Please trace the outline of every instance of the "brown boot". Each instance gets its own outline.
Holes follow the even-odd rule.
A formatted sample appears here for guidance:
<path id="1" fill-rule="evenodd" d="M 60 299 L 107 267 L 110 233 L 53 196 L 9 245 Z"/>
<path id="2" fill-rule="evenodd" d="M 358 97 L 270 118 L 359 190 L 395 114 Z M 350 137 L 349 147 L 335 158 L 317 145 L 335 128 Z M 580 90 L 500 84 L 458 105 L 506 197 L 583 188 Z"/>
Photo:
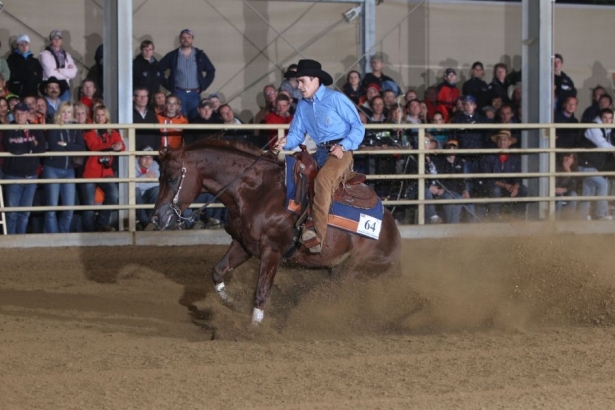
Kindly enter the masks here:
<path id="1" fill-rule="evenodd" d="M 308 248 L 311 253 L 322 253 L 322 246 L 321 242 L 316 233 L 314 229 L 306 229 L 303 233 L 301 239 L 304 246 Z"/>

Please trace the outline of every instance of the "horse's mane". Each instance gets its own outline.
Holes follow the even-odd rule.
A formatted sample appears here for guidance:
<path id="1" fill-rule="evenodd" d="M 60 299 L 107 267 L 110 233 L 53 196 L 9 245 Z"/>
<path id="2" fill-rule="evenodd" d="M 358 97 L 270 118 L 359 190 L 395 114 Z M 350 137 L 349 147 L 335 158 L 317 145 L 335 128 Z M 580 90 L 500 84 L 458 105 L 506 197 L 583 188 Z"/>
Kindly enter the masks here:
<path id="1" fill-rule="evenodd" d="M 203 149 L 212 148 L 234 152 L 240 152 L 253 157 L 262 157 L 270 162 L 281 163 L 275 154 L 270 151 L 263 153 L 263 151 L 254 145 L 247 143 L 210 138 L 206 138 L 189 145 L 185 149 L 186 152 L 199 150 Z"/>

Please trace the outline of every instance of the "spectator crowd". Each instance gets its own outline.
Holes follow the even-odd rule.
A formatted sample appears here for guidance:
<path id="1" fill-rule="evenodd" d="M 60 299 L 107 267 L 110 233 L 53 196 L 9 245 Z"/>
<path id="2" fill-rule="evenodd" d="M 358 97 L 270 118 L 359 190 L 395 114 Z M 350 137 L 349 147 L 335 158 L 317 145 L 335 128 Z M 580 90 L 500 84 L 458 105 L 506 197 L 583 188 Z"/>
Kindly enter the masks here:
<path id="1" fill-rule="evenodd" d="M 456 149 L 520 148 L 520 133 L 506 125 L 521 123 L 521 72 L 511 70 L 503 63 L 494 64 L 491 82 L 486 82 L 484 65 L 477 61 L 471 67 L 468 80 L 459 88 L 457 68 L 444 69 L 441 82 L 427 87 L 421 97 L 413 87 L 405 88 L 383 72 L 385 61 L 380 53 L 370 58 L 371 72 L 349 71 L 340 90 L 352 101 L 365 124 L 379 124 L 378 129 L 367 129 L 361 148 L 406 148 L 408 155 L 355 155 L 355 169 L 366 174 L 412 174 L 418 172 L 418 157 L 411 152 L 423 145 L 413 124 L 431 124 L 423 148 L 445 153 L 426 155 L 425 171 L 430 177 L 424 181 L 426 199 L 468 199 L 462 204 L 426 205 L 426 216 L 429 223 L 453 223 L 525 217 L 526 205 L 522 199 L 530 194 L 520 178 L 506 175 L 521 172 L 521 155 L 514 153 L 456 155 Z M 54 29 L 50 34 L 48 46 L 36 57 L 30 50 L 30 38 L 25 34 L 16 36 L 7 59 L 0 59 L 0 124 L 84 124 L 83 130 L 57 128 L 48 130 L 4 130 L 0 139 L 0 150 L 16 155 L 1 159 L 0 179 L 84 179 L 79 183 L 19 183 L 2 185 L 6 207 L 26 207 L 36 205 L 118 205 L 119 189 L 117 182 L 90 182 L 86 180 L 112 178 L 118 175 L 118 158 L 108 153 L 127 150 L 120 133 L 112 127 L 109 111 L 102 99 L 101 75 L 89 76 L 77 86 L 74 82 L 78 72 L 73 56 L 63 48 L 63 32 Z M 141 151 L 176 149 L 204 138 L 219 138 L 256 144 L 263 149 L 274 147 L 278 137 L 278 130 L 250 132 L 233 127 L 243 123 L 219 93 L 208 91 L 216 75 L 215 66 L 204 51 L 194 46 L 195 33 L 185 28 L 179 35 L 179 48 L 169 51 L 159 62 L 154 56 L 155 44 L 147 39 L 140 44 L 140 52 L 133 62 L 133 123 L 138 124 L 161 124 L 160 130 L 137 130 L 137 149 Z M 66 210 L 39 213 L 11 212 L 5 214 L 8 234 L 109 231 L 117 229 L 116 213 L 107 210 L 74 212 Z M 567 153 L 557 156 L 557 172 L 595 172 L 615 170 L 615 156 L 609 152 L 592 152 L 592 148 L 613 148 L 610 128 L 585 129 L 559 129 L 556 141 L 556 148 L 578 148 L 580 153 Z M 557 177 L 556 186 L 558 216 L 569 218 L 611 220 L 608 201 L 570 201 L 573 196 L 608 196 L 609 180 L 604 176 L 572 177 Z M 292 63 L 284 73 L 284 79 L 280 85 L 268 84 L 263 89 L 263 105 L 250 122 L 279 125 L 290 123 L 301 95 L 295 74 L 298 66 Z M 563 70 L 564 58 L 556 53 L 554 60 L 554 123 L 579 124 L 577 91 L 573 82 Z M 612 98 L 604 87 L 598 86 L 593 91 L 592 103 L 581 115 L 581 123 L 613 124 Z M 372 185 L 382 199 L 417 199 L 418 180 L 380 180 Z M 135 164 L 137 178 L 157 178 L 160 173 L 155 155 L 142 155 Z M 149 181 L 136 184 L 137 204 L 154 204 L 158 193 L 158 183 Z M 210 210 L 199 227 L 217 226 L 225 220 L 225 213 L 219 210 Z M 221 131 L 185 130 L 175 127 L 181 124 L 219 124 Z M 471 198 L 521 198 L 519 202 L 491 203 L 486 206 L 471 203 Z M 138 209 L 138 229 L 150 229 L 148 209 Z M 393 214 L 402 223 L 412 222 L 411 212 L 397 208 Z M 466 124 L 494 124 L 489 131 L 464 128 Z M 51 157 L 19 157 L 22 153 L 55 152 Z M 471 178 L 438 178 L 438 174 L 474 174 Z M 72 151 L 92 151 L 86 158 L 66 155 Z M 103 49 L 101 45 L 95 54 L 101 74 Z M 439 127 L 443 123 L 459 124 L 459 128 L 452 130 Z M 88 124 L 110 124 L 108 128 L 88 129 Z M 407 129 L 389 128 L 391 124 L 408 124 Z M 205 202 L 212 198 L 205 193 L 199 199 Z M 487 179 L 475 174 L 497 174 Z"/>

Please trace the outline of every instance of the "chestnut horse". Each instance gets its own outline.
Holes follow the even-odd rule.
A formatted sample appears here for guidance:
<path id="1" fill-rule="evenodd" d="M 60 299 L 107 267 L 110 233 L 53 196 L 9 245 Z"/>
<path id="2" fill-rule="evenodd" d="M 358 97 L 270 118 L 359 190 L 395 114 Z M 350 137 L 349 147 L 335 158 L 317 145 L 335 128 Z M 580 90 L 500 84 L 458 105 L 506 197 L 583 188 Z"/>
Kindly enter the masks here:
<path id="1" fill-rule="evenodd" d="M 213 281 L 218 294 L 225 302 L 230 300 L 224 286 L 224 275 L 254 256 L 260 260 L 258 279 L 254 297 L 252 322 L 258 325 L 264 318 L 264 306 L 268 298 L 279 264 L 294 242 L 294 225 L 299 216 L 285 208 L 285 188 L 284 163 L 271 153 L 263 154 L 257 147 L 221 140 L 206 140 L 182 149 L 167 152 L 162 158 L 159 194 L 152 217 L 152 222 L 157 230 L 174 229 L 181 221 L 181 215 L 204 189 L 218 197 L 228 210 L 228 220 L 224 229 L 232 237 L 232 242 L 226 253 L 213 269 Z M 395 222 L 390 212 L 385 209 L 379 240 L 371 239 L 330 227 L 321 254 L 314 254 L 302 246 L 284 260 L 306 267 L 331 268 L 344 263 L 343 270 L 346 277 L 362 272 L 380 275 L 399 263 L 401 239 Z"/>

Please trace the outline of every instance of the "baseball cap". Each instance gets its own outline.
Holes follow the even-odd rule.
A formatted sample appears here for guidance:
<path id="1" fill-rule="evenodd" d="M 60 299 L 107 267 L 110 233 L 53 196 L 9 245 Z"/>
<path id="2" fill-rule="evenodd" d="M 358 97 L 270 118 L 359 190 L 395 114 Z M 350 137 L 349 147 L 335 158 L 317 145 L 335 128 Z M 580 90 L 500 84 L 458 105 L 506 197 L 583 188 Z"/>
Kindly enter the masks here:
<path id="1" fill-rule="evenodd" d="M 381 88 L 379 84 L 375 83 L 371 83 L 367 85 L 366 90 L 370 88 L 375 88 L 379 93 L 381 89 Z"/>
<path id="2" fill-rule="evenodd" d="M 60 30 L 53 30 L 50 32 L 49 39 L 49 40 L 53 40 L 56 37 L 63 38 L 62 33 Z"/>
<path id="3" fill-rule="evenodd" d="M 221 101 L 222 101 L 222 99 L 218 93 L 211 93 L 207 98 L 207 99 L 216 98 Z"/>
<path id="4" fill-rule="evenodd" d="M 29 36 L 26 34 L 22 34 L 17 37 L 15 41 L 15 44 L 19 44 L 25 42 L 29 44 L 30 43 L 31 43 Z"/>
<path id="5" fill-rule="evenodd" d="M 211 101 L 207 98 L 204 98 L 203 100 L 202 98 L 199 104 L 199 108 L 200 106 L 201 108 L 207 106 L 212 107 L 213 105 Z"/>
<path id="6" fill-rule="evenodd" d="M 379 61 L 384 61 L 383 59 L 383 55 L 381 53 L 377 53 L 373 55 L 372 55 L 370 59 L 370 61 L 378 60 Z"/>
<path id="7" fill-rule="evenodd" d="M 186 28 L 187 29 L 183 29 L 180 33 L 179 35 L 181 38 L 181 35 L 186 34 L 186 33 L 190 35 L 194 38 L 194 34 L 191 30 Z"/>
<path id="8" fill-rule="evenodd" d="M 465 95 L 462 97 L 462 101 L 465 102 L 470 102 L 476 104 L 476 100 L 474 96 L 470 95 Z"/>
<path id="9" fill-rule="evenodd" d="M 445 71 L 445 76 L 447 76 L 452 73 L 456 75 L 456 73 L 455 69 L 451 68 L 447 68 Z"/>
<path id="10" fill-rule="evenodd" d="M 13 109 L 13 111 L 25 111 L 25 112 L 29 111 L 28 105 L 23 102 L 19 102 Z"/>

